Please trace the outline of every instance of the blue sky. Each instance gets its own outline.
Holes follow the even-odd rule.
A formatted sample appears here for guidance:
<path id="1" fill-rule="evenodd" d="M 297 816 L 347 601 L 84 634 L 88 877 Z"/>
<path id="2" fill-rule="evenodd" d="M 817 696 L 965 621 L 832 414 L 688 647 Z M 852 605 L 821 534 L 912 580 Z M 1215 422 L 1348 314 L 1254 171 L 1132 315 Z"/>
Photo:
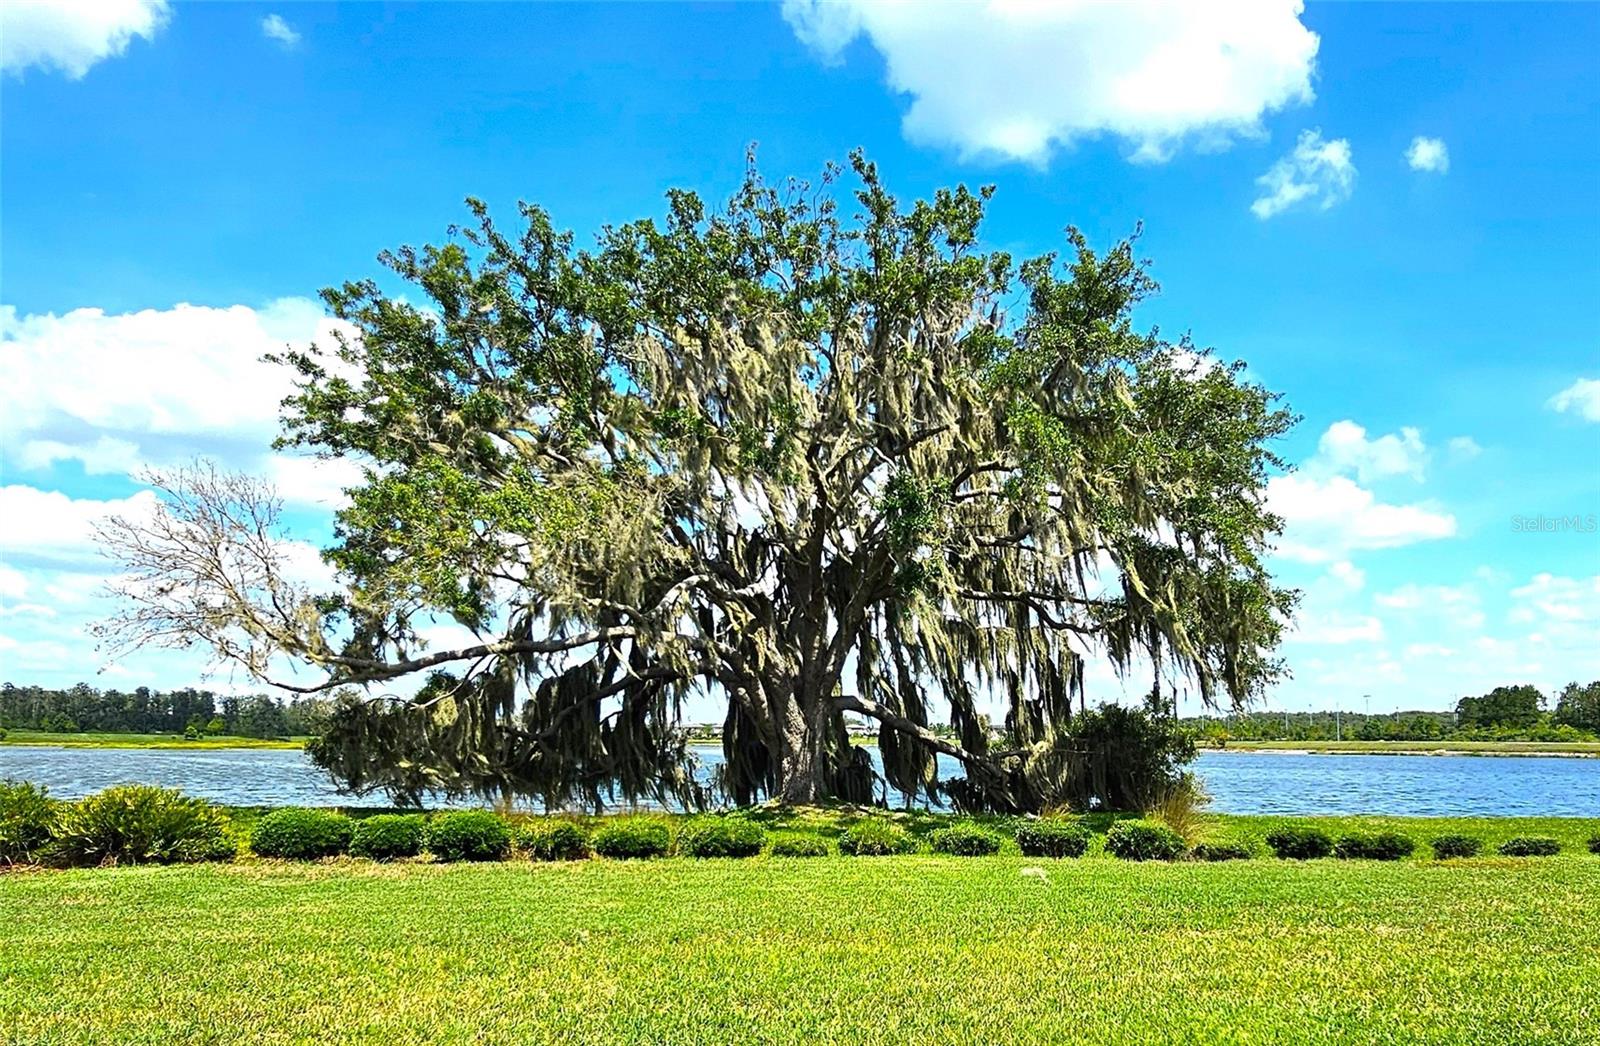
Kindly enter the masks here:
<path id="1" fill-rule="evenodd" d="M 1142 248 L 1163 288 L 1140 318 L 1242 360 L 1305 419 L 1282 449 L 1301 468 L 1269 493 L 1290 524 L 1276 568 L 1307 596 L 1284 652 L 1296 676 L 1272 696 L 1272 707 L 1437 707 L 1504 682 L 1558 685 L 1600 670 L 1600 258 L 1600 6 L 1297 5 L 1265 0 L 1258 5 L 1160 18 L 1133 4 L 1055 13 L 976 5 L 923 9 L 743 5 L 126 5 L 84 15 L 43 6 L 5 9 L 0 160 L 0 678 L 49 683 L 190 684 L 204 663 L 192 653 L 145 652 L 106 667 L 84 629 L 108 611 L 89 527 L 106 512 L 139 512 L 151 497 L 129 473 L 202 454 L 272 476 L 289 499 L 298 536 L 314 543 L 324 532 L 341 474 L 267 454 L 282 377 L 257 361 L 260 353 L 328 331 L 312 299 L 329 282 L 376 275 L 380 248 L 440 239 L 470 193 L 507 215 L 518 198 L 539 202 L 584 239 L 602 224 L 661 212 L 664 189 L 683 185 L 717 198 L 735 189 L 750 142 L 769 175 L 810 175 L 862 145 L 906 197 L 959 181 L 998 184 L 987 241 L 1022 255 L 1060 248 L 1069 221 L 1102 246 L 1144 222 Z"/>

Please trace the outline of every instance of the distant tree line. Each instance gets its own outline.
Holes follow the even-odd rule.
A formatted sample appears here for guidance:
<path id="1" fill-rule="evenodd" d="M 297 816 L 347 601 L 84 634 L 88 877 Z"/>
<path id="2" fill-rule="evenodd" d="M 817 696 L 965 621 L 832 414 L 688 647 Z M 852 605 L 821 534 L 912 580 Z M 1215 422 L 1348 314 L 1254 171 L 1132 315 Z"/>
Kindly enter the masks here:
<path id="1" fill-rule="evenodd" d="M 1600 739 L 1600 680 L 1586 684 L 1570 683 L 1551 701 L 1536 687 L 1530 685 L 1500 686 L 1484 694 L 1460 698 L 1454 712 L 1405 711 L 1376 715 L 1345 711 L 1291 712 L 1258 711 L 1223 717 L 1185 718 L 1182 723 L 1213 743 L 1240 740 L 1324 741 L 1333 739 L 1415 741 L 1476 740 L 1576 741 Z"/>
<path id="2" fill-rule="evenodd" d="M 283 702 L 265 694 L 220 696 L 210 691 L 188 688 L 160 691 L 147 687 L 100 690 L 82 682 L 66 690 L 6 683 L 0 686 L 0 729 L 58 732 L 156 733 L 263 738 L 303 736 L 318 732 L 328 704 L 326 699 L 305 697 Z"/>

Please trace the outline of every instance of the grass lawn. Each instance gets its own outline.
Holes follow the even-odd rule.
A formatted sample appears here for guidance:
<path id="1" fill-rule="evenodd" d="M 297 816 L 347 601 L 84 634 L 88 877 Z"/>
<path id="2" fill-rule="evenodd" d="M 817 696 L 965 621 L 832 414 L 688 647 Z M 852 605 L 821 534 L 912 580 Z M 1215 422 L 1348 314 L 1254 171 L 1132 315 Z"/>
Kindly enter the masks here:
<path id="1" fill-rule="evenodd" d="M 1352 754 L 1431 754 L 1436 753 L 1502 755 L 1516 755 L 1559 754 L 1600 756 L 1600 742 L 1450 741 L 1351 741 L 1229 741 L 1223 750 L 1254 751 L 1284 750 Z"/>
<path id="2" fill-rule="evenodd" d="M 1421 841 L 1447 830 L 1470 830 L 1491 841 L 1521 833 L 1555 834 L 1569 846 L 1559 858 L 1345 862 L 1130 865 L 1096 854 L 1080 860 L 933 857 L 706 860 L 470 865 L 271 863 L 0 874 L 0 1038 L 9 1043 L 192 1042 L 568 1043 L 607 1042 L 1591 1043 L 1600 1017 L 1600 860 L 1579 847 L 1600 821 L 1323 819 L 1332 831 L 1399 825 Z M 1214 828 L 1252 836 L 1280 819 L 1216 817 Z"/>
<path id="3" fill-rule="evenodd" d="M 9 730 L 0 745 L 39 745 L 80 748 L 218 749 L 223 748 L 298 749 L 303 747 L 305 738 L 278 740 L 225 736 L 189 740 L 180 734 L 98 733 L 63 733 L 21 730 Z"/>

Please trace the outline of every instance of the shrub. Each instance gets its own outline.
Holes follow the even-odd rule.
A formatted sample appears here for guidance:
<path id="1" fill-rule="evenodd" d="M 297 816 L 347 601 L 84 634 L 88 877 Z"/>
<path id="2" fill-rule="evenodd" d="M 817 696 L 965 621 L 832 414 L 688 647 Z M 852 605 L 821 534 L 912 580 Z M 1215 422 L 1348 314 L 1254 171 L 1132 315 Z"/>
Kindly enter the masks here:
<path id="1" fill-rule="evenodd" d="M 1211 862 L 1252 859 L 1253 853 L 1249 845 L 1241 841 L 1210 841 L 1201 843 L 1193 849 L 1192 856 L 1198 860 Z"/>
<path id="2" fill-rule="evenodd" d="M 342 814 L 327 810 L 298 808 L 286 808 L 269 812 L 257 822 L 251 836 L 251 849 L 260 856 L 300 860 L 309 860 L 343 854 L 349 849 L 354 829 L 351 819 Z"/>
<path id="3" fill-rule="evenodd" d="M 748 857 L 759 853 L 765 841 L 765 830 L 757 823 L 740 818 L 718 817 L 700 817 L 692 820 L 681 829 L 678 838 L 678 849 L 681 854 L 694 857 Z"/>
<path id="4" fill-rule="evenodd" d="M 1283 827 L 1269 832 L 1266 837 L 1267 844 L 1280 859 L 1306 860 L 1327 857 L 1332 853 L 1333 843 L 1329 835 L 1319 829 L 1300 827 Z"/>
<path id="5" fill-rule="evenodd" d="M 232 859 L 237 846 L 227 833 L 227 818 L 222 810 L 201 799 L 184 796 L 179 790 L 140 785 L 127 785 L 110 788 L 60 809 L 47 857 L 68 865 L 90 866 L 129 863 L 178 863 Z"/>
<path id="6" fill-rule="evenodd" d="M 1591 836 L 1587 841 L 1587 847 L 1590 853 L 1600 855 L 1600 835 Z"/>
<path id="7" fill-rule="evenodd" d="M 1024 822 L 1015 830 L 1015 839 L 1022 853 L 1027 856 L 1056 858 L 1081 857 L 1088 849 L 1091 833 L 1081 822 L 1065 818 L 1047 818 Z"/>
<path id="8" fill-rule="evenodd" d="M 1185 772 L 1159 790 L 1155 801 L 1148 806 L 1145 813 L 1147 819 L 1164 823 L 1188 843 L 1201 835 L 1203 810 L 1211 801 L 1210 795 L 1205 792 L 1198 778 L 1192 773 Z"/>
<path id="9" fill-rule="evenodd" d="M 1114 823 L 1106 835 L 1105 852 L 1122 859 L 1135 861 L 1156 860 L 1174 860 L 1182 856 L 1185 850 L 1184 839 L 1164 824 L 1146 820 L 1127 820 Z"/>
<path id="10" fill-rule="evenodd" d="M 1468 858 L 1476 856 L 1482 850 L 1482 842 L 1477 838 L 1460 834 L 1447 834 L 1434 839 L 1431 844 L 1436 858 L 1441 860 L 1453 858 Z"/>
<path id="11" fill-rule="evenodd" d="M 426 830 L 426 819 L 420 814 L 384 814 L 365 818 L 356 822 L 349 844 L 349 852 L 354 855 L 380 861 L 417 856 L 422 851 Z"/>
<path id="12" fill-rule="evenodd" d="M 47 790 L 27 782 L 0 780 L 0 865 L 35 863 L 52 838 L 52 830 L 57 818 L 57 803 L 49 798 Z"/>
<path id="13" fill-rule="evenodd" d="M 785 857 L 823 857 L 831 853 L 827 840 L 817 836 L 801 834 L 786 834 L 777 836 L 772 841 L 769 852 L 774 856 Z"/>
<path id="14" fill-rule="evenodd" d="M 868 818 L 857 822 L 846 829 L 839 838 L 840 853 L 851 856 L 889 856 L 913 853 L 917 848 L 917 842 L 905 829 L 889 821 L 876 818 Z"/>
<path id="15" fill-rule="evenodd" d="M 605 857 L 619 859 L 652 858 L 665 855 L 670 848 L 671 836 L 667 824 L 660 820 L 651 818 L 625 818 L 606 822 L 592 833 L 590 844 L 596 853 Z"/>
<path id="16" fill-rule="evenodd" d="M 960 856 L 988 856 L 998 852 L 1002 843 L 1001 836 L 973 822 L 958 822 L 947 827 L 938 829 L 931 833 L 929 839 L 932 850 L 936 853 Z"/>
<path id="17" fill-rule="evenodd" d="M 531 820 L 519 828 L 515 837 L 517 846 L 526 852 L 531 859 L 539 861 L 560 861 L 585 859 L 589 856 L 589 845 L 587 837 L 581 826 L 571 821 L 556 819 Z"/>
<path id="18" fill-rule="evenodd" d="M 1400 860 L 1411 855 L 1415 849 L 1415 842 L 1407 836 L 1392 832 L 1373 834 L 1350 834 L 1339 839 L 1334 848 L 1335 856 L 1344 859 Z"/>
<path id="19" fill-rule="evenodd" d="M 463 810 L 439 814 L 429 822 L 425 840 L 427 850 L 438 860 L 444 862 L 471 861 L 495 861 L 504 859 L 510 850 L 510 831 L 503 818 L 488 810 Z"/>
<path id="20" fill-rule="evenodd" d="M 1502 856 L 1525 857 L 1553 856 L 1561 851 L 1560 843 L 1554 838 L 1525 836 L 1510 839 L 1499 846 L 1498 851 Z"/>

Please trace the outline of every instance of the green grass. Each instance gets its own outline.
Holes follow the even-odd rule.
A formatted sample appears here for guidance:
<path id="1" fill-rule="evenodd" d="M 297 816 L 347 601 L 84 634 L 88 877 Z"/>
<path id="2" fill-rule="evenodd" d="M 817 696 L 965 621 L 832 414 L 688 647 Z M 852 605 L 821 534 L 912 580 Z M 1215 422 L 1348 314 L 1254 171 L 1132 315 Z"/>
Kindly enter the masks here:
<path id="1" fill-rule="evenodd" d="M 223 748 L 298 749 L 303 747 L 305 738 L 293 738 L 284 740 L 223 736 L 189 740 L 180 734 L 98 733 L 66 733 L 20 730 L 9 730 L 0 745 L 39 745 L 78 748 L 215 749 Z"/>
<path id="2" fill-rule="evenodd" d="M 1220 750 L 1257 751 L 1299 751 L 1350 754 L 1430 754 L 1435 753 L 1501 755 L 1517 755 L 1556 754 L 1600 756 L 1600 742 L 1453 741 L 1232 741 Z"/>
<path id="3" fill-rule="evenodd" d="M 1058 862 L 1017 856 L 703 860 L 451 866 L 333 861 L 0 874 L 0 1042 L 49 1043 L 888 1042 L 1587 1043 L 1600 1013 L 1600 860 L 1580 850 L 1597 820 L 1315 818 L 1331 832 L 1397 826 L 1422 842 L 1443 831 L 1466 831 L 1492 842 L 1517 834 L 1555 834 L 1570 850 L 1555 859 L 1436 861 L 1129 865 L 1100 855 Z M 1254 837 L 1281 819 L 1214 817 L 1210 828 Z M 846 819 L 825 812 L 770 819 L 833 834 Z M 939 820 L 910 818 L 920 835 Z"/>

